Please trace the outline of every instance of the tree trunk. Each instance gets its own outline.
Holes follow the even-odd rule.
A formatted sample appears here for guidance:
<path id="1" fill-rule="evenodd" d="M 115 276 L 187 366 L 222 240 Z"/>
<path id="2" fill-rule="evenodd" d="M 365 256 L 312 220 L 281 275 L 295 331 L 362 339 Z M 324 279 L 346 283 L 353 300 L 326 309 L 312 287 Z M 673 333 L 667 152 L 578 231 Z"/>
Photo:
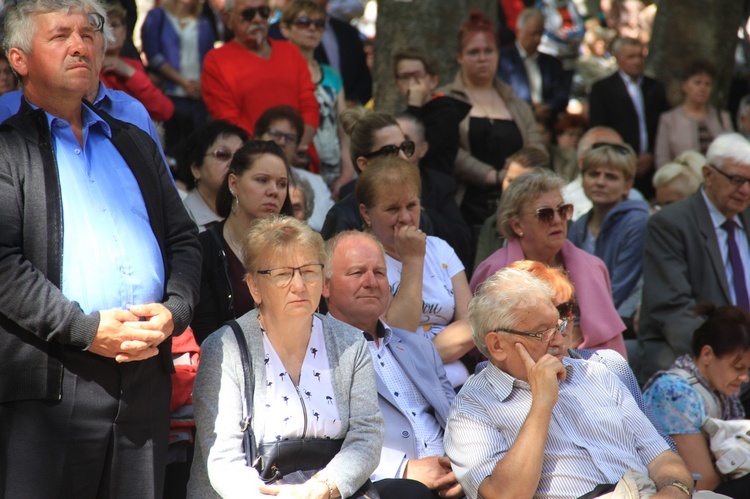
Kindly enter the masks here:
<path id="1" fill-rule="evenodd" d="M 656 78 L 666 85 L 669 100 L 672 105 L 680 103 L 682 99 L 680 84 L 684 70 L 691 61 L 698 58 L 710 61 L 716 66 L 718 73 L 713 85 L 714 93 L 714 102 L 719 108 L 725 107 L 733 71 L 738 28 L 744 20 L 744 15 L 748 6 L 749 0 L 657 0 L 657 9 L 646 68 L 646 73 Z"/>
<path id="2" fill-rule="evenodd" d="M 458 30 L 461 23 L 465 21 L 471 8 L 478 8 L 495 24 L 497 17 L 497 0 L 379 0 L 374 51 L 375 55 L 373 79 L 375 83 L 373 94 L 377 111 L 396 112 L 405 108 L 405 102 L 398 93 L 394 85 L 393 59 L 394 53 L 409 47 L 421 48 L 438 61 L 440 68 L 440 86 L 453 80 L 457 70 L 456 56 Z"/>

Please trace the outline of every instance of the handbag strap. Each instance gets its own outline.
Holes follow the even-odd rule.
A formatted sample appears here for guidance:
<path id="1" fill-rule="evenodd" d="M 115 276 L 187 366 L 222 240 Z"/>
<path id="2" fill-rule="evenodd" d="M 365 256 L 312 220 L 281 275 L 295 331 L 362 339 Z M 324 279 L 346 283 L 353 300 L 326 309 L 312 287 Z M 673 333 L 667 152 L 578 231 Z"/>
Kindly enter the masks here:
<path id="1" fill-rule="evenodd" d="M 227 323 L 232 329 L 239 347 L 241 363 L 243 371 L 245 394 L 244 401 L 244 411 L 243 418 L 240 422 L 240 427 L 242 431 L 246 433 L 247 438 L 245 447 L 246 461 L 247 466 L 254 467 L 258 458 L 258 454 L 255 436 L 252 426 L 252 410 L 251 406 L 254 393 L 254 378 L 252 374 L 252 364 L 244 334 L 236 320 L 230 320 Z"/>

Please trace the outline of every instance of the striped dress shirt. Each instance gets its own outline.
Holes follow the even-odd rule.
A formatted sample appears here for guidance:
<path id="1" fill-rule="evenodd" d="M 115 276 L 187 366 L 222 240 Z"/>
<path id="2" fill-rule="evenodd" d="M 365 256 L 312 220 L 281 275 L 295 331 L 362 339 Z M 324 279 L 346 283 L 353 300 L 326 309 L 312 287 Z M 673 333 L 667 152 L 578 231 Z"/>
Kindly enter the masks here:
<path id="1" fill-rule="evenodd" d="M 601 483 L 616 483 L 629 468 L 648 475 L 646 465 L 669 447 L 636 404 L 631 394 L 618 378 L 600 364 L 566 357 L 563 361 L 567 371 L 567 379 L 559 384 L 559 398 L 553 409 L 536 498 L 562 498 L 579 497 Z M 457 478 L 469 498 L 477 498 L 479 486 L 511 448 L 530 410 L 532 395 L 529 384 L 514 378 L 491 364 L 485 370 L 469 379 L 454 401 L 446 428 L 444 444 Z"/>

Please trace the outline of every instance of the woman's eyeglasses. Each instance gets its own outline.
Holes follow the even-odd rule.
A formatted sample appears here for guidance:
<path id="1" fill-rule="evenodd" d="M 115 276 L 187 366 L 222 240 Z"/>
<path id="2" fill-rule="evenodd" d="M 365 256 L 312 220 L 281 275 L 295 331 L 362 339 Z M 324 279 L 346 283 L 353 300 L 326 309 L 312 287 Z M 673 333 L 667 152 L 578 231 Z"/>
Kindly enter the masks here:
<path id="1" fill-rule="evenodd" d="M 316 29 L 323 30 L 326 25 L 326 21 L 323 19 L 312 19 L 303 16 L 296 19 L 292 24 L 299 28 L 306 29 L 313 25 Z"/>
<path id="2" fill-rule="evenodd" d="M 303 281 L 308 284 L 314 283 L 321 279 L 322 275 L 322 270 L 325 264 L 310 264 L 297 267 L 281 267 L 264 270 L 258 270 L 257 273 L 263 275 L 268 275 L 277 287 L 282 288 L 289 286 L 293 279 L 295 272 L 298 272 Z"/>
<path id="3" fill-rule="evenodd" d="M 250 22 L 254 20 L 257 13 L 264 19 L 268 19 L 270 16 L 270 7 L 264 5 L 264 6 L 255 7 L 251 7 L 243 10 L 239 13 L 244 22 Z"/>
<path id="4" fill-rule="evenodd" d="M 234 153 L 230 151 L 222 149 L 218 149 L 213 151 L 209 152 L 205 155 L 206 157 L 210 156 L 220 161 L 230 161 L 233 157 Z"/>
<path id="5" fill-rule="evenodd" d="M 566 221 L 573 215 L 573 204 L 565 204 L 556 208 L 544 207 L 538 208 L 535 212 L 531 213 L 536 216 L 539 221 L 543 223 L 550 224 L 554 221 L 554 216 L 556 212 L 564 222 Z"/>
<path id="6" fill-rule="evenodd" d="M 512 334 L 535 338 L 544 343 L 551 341 L 557 331 L 564 337 L 565 337 L 567 329 L 568 321 L 567 319 L 561 319 L 556 326 L 543 331 L 532 333 L 528 332 L 524 332 L 506 328 L 499 328 L 490 332 L 504 332 Z"/>
<path id="7" fill-rule="evenodd" d="M 622 155 L 628 155 L 632 152 L 625 146 L 620 144 L 616 144 L 607 142 L 599 142 L 592 145 L 590 150 L 593 150 L 605 147 L 609 147 L 618 153 Z"/>
<path id="8" fill-rule="evenodd" d="M 394 156 L 399 154 L 399 151 L 402 151 L 406 157 L 411 157 L 415 151 L 415 143 L 410 140 L 406 140 L 399 145 L 386 145 L 375 151 L 361 156 L 367 159 L 379 156 Z"/>

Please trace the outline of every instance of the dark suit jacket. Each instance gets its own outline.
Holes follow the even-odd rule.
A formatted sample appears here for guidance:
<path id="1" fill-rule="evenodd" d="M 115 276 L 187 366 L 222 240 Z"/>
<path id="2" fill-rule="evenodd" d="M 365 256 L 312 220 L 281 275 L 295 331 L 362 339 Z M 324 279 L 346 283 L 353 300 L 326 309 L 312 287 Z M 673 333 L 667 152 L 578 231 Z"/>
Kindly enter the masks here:
<path id="1" fill-rule="evenodd" d="M 451 402 L 455 398 L 455 393 L 447 377 L 441 360 L 435 348 L 430 341 L 413 333 L 392 327 L 393 335 L 387 347 L 412 382 L 434 410 L 434 416 L 444 430 L 446 425 Z M 402 413 L 396 398 L 389 390 L 376 368 L 376 385 L 378 393 L 378 401 L 385 423 L 385 436 L 379 465 L 372 476 L 373 480 L 394 478 L 404 456 L 408 459 L 418 459 L 417 448 L 418 442 L 415 434 L 415 430 L 409 419 Z"/>
<path id="2" fill-rule="evenodd" d="M 358 30 L 349 24 L 334 18 L 329 17 L 328 22 L 335 35 L 339 49 L 339 58 L 346 99 L 364 105 L 372 98 L 372 78 L 366 62 L 364 47 Z M 279 22 L 274 22 L 269 27 L 268 36 L 274 39 L 283 40 L 285 39 L 280 30 Z M 314 56 L 317 61 L 321 63 L 329 64 L 329 59 L 321 42 L 315 51 Z"/>
<path id="3" fill-rule="evenodd" d="M 551 107 L 554 116 L 565 110 L 568 102 L 569 89 L 564 83 L 561 63 L 557 58 L 540 52 L 537 59 L 542 79 L 542 94 L 543 102 Z M 531 104 L 531 95 L 526 67 L 515 43 L 501 49 L 497 74 L 500 79 L 512 86 L 515 93 L 527 103 Z"/>
<path id="4" fill-rule="evenodd" d="M 638 338 L 640 354 L 639 379 L 642 383 L 657 370 L 669 368 L 676 357 L 689 352 L 693 333 L 705 319 L 692 313 L 692 308 L 699 302 L 708 301 L 718 305 L 732 305 L 725 269 L 716 235 L 707 207 L 700 190 L 688 198 L 668 206 L 652 216 L 648 224 L 643 265 L 643 295 Z M 739 216 L 747 232 L 750 222 L 750 207 Z"/>
<path id="5" fill-rule="evenodd" d="M 632 146 L 637 154 L 640 150 L 639 128 L 637 112 L 619 72 L 599 81 L 594 84 L 590 96 L 590 126 L 609 126 L 618 131 L 626 143 Z M 651 78 L 644 76 L 641 85 L 643 95 L 648 141 L 648 152 L 654 150 L 659 119 L 661 113 L 669 109 L 664 87 L 660 82 Z"/>

